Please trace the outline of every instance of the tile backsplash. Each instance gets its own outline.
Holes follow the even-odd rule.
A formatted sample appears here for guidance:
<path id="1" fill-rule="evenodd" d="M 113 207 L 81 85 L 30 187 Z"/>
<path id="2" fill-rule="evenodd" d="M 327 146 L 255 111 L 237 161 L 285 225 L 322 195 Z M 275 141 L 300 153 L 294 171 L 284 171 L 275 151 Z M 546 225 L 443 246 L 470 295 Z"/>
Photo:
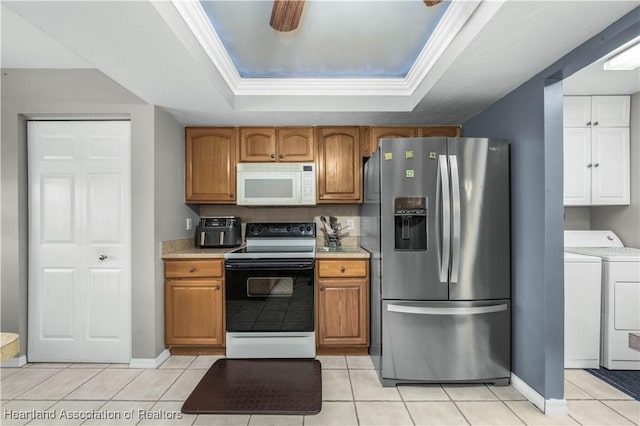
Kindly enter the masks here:
<path id="1" fill-rule="evenodd" d="M 324 205 L 312 207 L 247 207 L 227 205 L 202 205 L 199 212 L 201 216 L 233 216 L 240 217 L 243 225 L 243 237 L 245 224 L 249 222 L 315 222 L 317 231 L 317 245 L 324 246 L 324 238 L 323 227 L 319 217 L 324 216 L 328 222 L 330 216 L 335 216 L 342 227 L 347 226 L 348 220 L 353 220 L 353 230 L 343 230 L 342 246 L 357 246 L 360 229 L 359 205 Z"/>

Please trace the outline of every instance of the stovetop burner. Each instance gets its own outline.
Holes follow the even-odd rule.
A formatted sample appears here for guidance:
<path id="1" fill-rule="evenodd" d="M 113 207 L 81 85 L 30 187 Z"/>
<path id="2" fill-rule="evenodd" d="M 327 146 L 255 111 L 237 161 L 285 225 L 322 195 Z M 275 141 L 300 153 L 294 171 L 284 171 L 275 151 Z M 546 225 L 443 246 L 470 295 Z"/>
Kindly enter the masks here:
<path id="1" fill-rule="evenodd" d="M 225 259 L 303 259 L 315 258 L 316 232 L 315 223 L 309 222 L 297 223 L 246 223 L 246 246 L 225 254 Z"/>

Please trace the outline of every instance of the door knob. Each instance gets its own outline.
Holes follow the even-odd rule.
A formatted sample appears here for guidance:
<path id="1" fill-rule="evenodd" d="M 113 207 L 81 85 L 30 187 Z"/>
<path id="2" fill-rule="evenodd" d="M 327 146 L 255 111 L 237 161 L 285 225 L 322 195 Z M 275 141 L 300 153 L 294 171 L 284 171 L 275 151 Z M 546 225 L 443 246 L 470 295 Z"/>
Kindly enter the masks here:
<path id="1" fill-rule="evenodd" d="M 101 261 L 103 261 L 107 259 L 108 257 L 108 256 L 104 254 L 100 254 L 102 255 L 99 255 L 98 259 Z"/>

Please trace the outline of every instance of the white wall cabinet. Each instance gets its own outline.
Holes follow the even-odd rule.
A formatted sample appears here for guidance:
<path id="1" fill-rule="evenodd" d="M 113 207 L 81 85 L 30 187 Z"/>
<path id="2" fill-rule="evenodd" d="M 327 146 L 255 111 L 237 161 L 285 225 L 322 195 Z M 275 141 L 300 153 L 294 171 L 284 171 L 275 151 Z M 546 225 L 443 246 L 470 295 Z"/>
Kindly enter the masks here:
<path id="1" fill-rule="evenodd" d="M 564 205 L 569 206 L 600 205 L 630 205 L 630 175 L 629 120 L 630 96 L 569 96 L 564 98 Z"/>

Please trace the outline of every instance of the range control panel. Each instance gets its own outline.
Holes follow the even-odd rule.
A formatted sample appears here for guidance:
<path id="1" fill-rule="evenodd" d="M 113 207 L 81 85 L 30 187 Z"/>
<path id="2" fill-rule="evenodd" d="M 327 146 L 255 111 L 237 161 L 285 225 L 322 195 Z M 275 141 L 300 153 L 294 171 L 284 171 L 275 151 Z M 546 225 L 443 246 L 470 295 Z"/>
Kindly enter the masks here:
<path id="1" fill-rule="evenodd" d="M 246 237 L 252 238 L 255 237 L 267 237 L 271 238 L 276 237 L 285 237 L 289 238 L 294 237 L 316 237 L 316 230 L 315 223 L 311 222 L 306 222 L 304 223 L 246 223 Z"/>

